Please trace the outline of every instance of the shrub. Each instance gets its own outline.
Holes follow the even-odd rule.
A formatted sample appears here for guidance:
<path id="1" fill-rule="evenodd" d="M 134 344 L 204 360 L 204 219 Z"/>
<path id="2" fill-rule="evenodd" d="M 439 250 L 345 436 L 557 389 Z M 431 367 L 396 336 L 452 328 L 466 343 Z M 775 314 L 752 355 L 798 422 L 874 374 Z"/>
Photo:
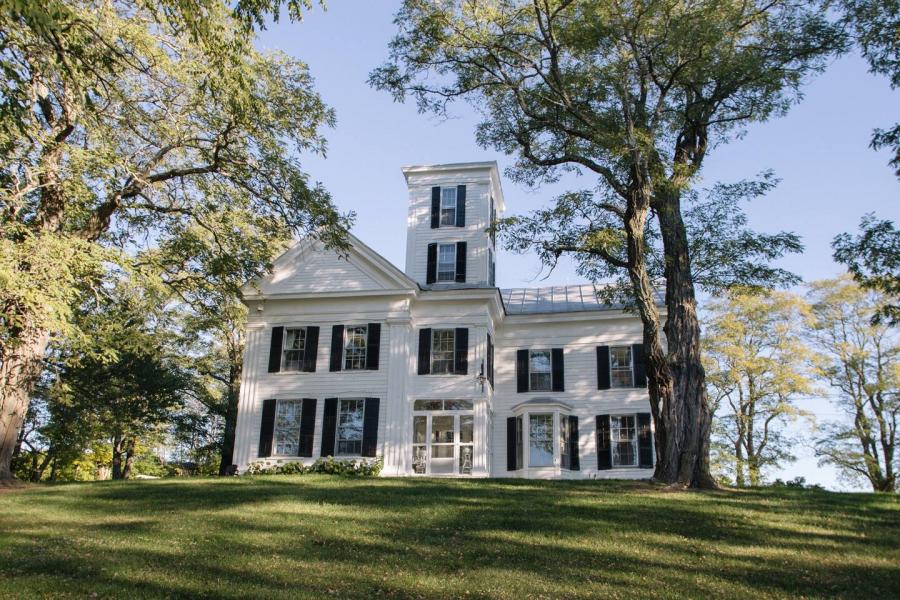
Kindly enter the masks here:
<path id="1" fill-rule="evenodd" d="M 282 464 L 268 465 L 262 462 L 251 463 L 244 474 L 250 475 L 270 475 L 314 473 L 347 476 L 374 477 L 379 475 L 383 466 L 383 460 L 380 456 L 374 460 L 360 459 L 338 459 L 329 456 L 317 459 L 312 465 L 305 465 L 300 462 L 293 461 Z"/>

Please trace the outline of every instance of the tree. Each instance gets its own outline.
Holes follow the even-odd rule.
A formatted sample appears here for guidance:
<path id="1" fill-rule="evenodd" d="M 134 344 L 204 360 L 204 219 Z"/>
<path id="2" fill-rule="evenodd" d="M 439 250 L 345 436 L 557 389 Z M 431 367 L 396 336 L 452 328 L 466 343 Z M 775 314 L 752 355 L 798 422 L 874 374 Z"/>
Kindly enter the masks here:
<path id="1" fill-rule="evenodd" d="M 884 308 L 887 299 L 879 291 L 866 291 L 847 277 L 841 279 L 815 282 L 810 285 L 809 298 L 814 318 L 807 332 L 818 353 L 818 371 L 835 391 L 834 404 L 848 416 L 849 422 L 830 423 L 824 429 L 826 434 L 816 443 L 816 451 L 822 463 L 835 465 L 847 478 L 868 480 L 874 491 L 895 492 L 898 486 L 897 474 L 900 461 L 897 452 L 897 427 L 900 416 L 900 343 L 895 328 L 885 323 L 873 322 L 872 317 Z"/>
<path id="2" fill-rule="evenodd" d="M 0 14 L 0 110 L 0 233 L 0 479 L 8 478 L 17 436 L 51 336 L 75 336 L 72 306 L 77 306 L 85 288 L 96 287 L 141 248 L 163 243 L 190 227 L 211 228 L 219 207 L 234 205 L 293 234 L 307 233 L 341 249 L 349 219 L 336 211 L 326 191 L 310 183 L 299 162 L 299 153 L 324 151 L 323 127 L 333 123 L 333 113 L 321 102 L 305 64 L 281 54 L 261 54 L 253 48 L 251 26 L 263 11 L 277 8 L 281 2 L 238 2 L 239 21 L 231 16 L 233 10 L 220 0 L 118 0 L 110 3 L 85 0 L 49 0 L 45 2 L 7 3 Z M 292 16 L 305 2 L 288 2 Z"/>
<path id="3" fill-rule="evenodd" d="M 390 60 L 371 74 L 371 84 L 392 92 L 399 101 L 413 95 L 421 110 L 444 113 L 452 100 L 466 98 L 483 114 L 476 133 L 478 142 L 518 157 L 509 174 L 514 180 L 537 185 L 574 170 L 597 178 L 596 189 L 562 197 L 552 210 L 562 219 L 578 219 L 578 225 L 538 237 L 531 247 L 551 263 L 560 255 L 572 254 L 588 270 L 600 262 L 627 274 L 630 293 L 643 324 L 651 412 L 655 423 L 656 481 L 683 486 L 714 485 L 708 463 L 709 408 L 702 365 L 690 241 L 682 207 L 684 194 L 695 179 L 709 150 L 739 134 L 744 124 L 782 114 L 789 107 L 805 77 L 824 67 L 825 57 L 844 46 L 843 35 L 816 7 L 798 0 L 677 2 L 657 0 L 623 2 L 612 0 L 511 0 L 444 2 L 406 0 L 394 21 L 399 31 L 390 44 Z M 652 214 L 663 251 L 666 315 L 663 327 L 648 259 L 648 236 Z M 525 238 L 513 221 L 513 246 Z M 545 213 L 524 220 L 526 233 Z"/>
<path id="4" fill-rule="evenodd" d="M 900 86 L 900 33 L 900 0 L 839 0 L 835 3 L 843 12 L 843 22 L 850 30 L 865 59 L 869 64 L 870 72 L 888 77 L 892 89 Z M 889 148 L 894 152 L 889 164 L 895 168 L 895 174 L 900 178 L 900 124 L 895 124 L 888 129 L 875 129 L 870 146 L 874 149 Z"/>
<path id="5" fill-rule="evenodd" d="M 798 398 L 811 392 L 813 384 L 806 371 L 810 353 L 798 333 L 802 328 L 806 308 L 801 299 L 790 293 L 749 291 L 735 289 L 723 299 L 711 302 L 703 344 L 707 365 L 708 381 L 714 406 L 721 408 L 715 414 L 714 432 L 726 442 L 723 447 L 737 487 L 761 485 L 764 469 L 778 467 L 785 462 L 794 460 L 791 449 L 795 441 L 785 433 L 784 425 L 804 414 L 795 404 Z"/>
<path id="6" fill-rule="evenodd" d="M 900 324 L 900 259 L 900 231 L 896 230 L 892 221 L 878 219 L 871 212 L 862 218 L 860 224 L 861 233 L 855 237 L 845 233 L 836 236 L 832 243 L 834 259 L 846 266 L 856 282 L 865 290 L 880 292 L 885 299 L 881 308 L 873 317 L 876 323 L 884 319 L 894 326 Z"/>

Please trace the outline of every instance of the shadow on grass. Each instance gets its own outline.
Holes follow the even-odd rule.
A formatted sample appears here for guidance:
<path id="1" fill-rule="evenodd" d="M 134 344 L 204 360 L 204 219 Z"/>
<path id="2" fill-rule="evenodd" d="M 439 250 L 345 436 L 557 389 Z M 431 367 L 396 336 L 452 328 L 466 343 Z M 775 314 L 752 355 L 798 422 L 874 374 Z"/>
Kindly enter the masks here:
<path id="1" fill-rule="evenodd" d="M 26 586 L 37 595 L 50 591 L 54 594 L 151 597 L 359 597 L 442 598 L 466 595 L 476 598 L 571 597 L 782 597 L 801 594 L 807 597 L 888 597 L 900 587 L 900 503 L 893 497 L 790 490 L 764 490 L 676 494 L 655 492 L 650 486 L 626 482 L 544 482 L 508 480 L 348 479 L 304 476 L 209 480 L 176 480 L 61 486 L 6 495 L 0 502 L 0 577 Z"/>

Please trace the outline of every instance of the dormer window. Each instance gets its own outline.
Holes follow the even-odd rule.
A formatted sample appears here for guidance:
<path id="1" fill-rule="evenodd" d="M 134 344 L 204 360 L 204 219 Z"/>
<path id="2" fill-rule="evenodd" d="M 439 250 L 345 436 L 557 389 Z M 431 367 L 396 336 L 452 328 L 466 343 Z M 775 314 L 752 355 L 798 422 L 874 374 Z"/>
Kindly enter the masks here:
<path id="1" fill-rule="evenodd" d="M 440 227 L 451 226 L 456 226 L 457 212 L 457 190 L 455 186 L 450 188 L 441 188 L 440 220 Z"/>

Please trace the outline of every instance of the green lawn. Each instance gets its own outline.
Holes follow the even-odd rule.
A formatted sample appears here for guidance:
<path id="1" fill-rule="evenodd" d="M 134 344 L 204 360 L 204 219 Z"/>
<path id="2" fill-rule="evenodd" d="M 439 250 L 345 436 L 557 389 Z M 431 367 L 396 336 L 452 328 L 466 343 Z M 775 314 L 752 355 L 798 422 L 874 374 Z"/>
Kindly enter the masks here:
<path id="1" fill-rule="evenodd" d="M 790 490 L 701 493 L 666 493 L 638 483 L 354 479 L 308 476 L 108 482 L 37 487 L 0 494 L 0 597 L 111 597 L 406 598 L 731 598 L 826 597 L 891 599 L 900 591 L 900 500 L 893 497 Z"/>

